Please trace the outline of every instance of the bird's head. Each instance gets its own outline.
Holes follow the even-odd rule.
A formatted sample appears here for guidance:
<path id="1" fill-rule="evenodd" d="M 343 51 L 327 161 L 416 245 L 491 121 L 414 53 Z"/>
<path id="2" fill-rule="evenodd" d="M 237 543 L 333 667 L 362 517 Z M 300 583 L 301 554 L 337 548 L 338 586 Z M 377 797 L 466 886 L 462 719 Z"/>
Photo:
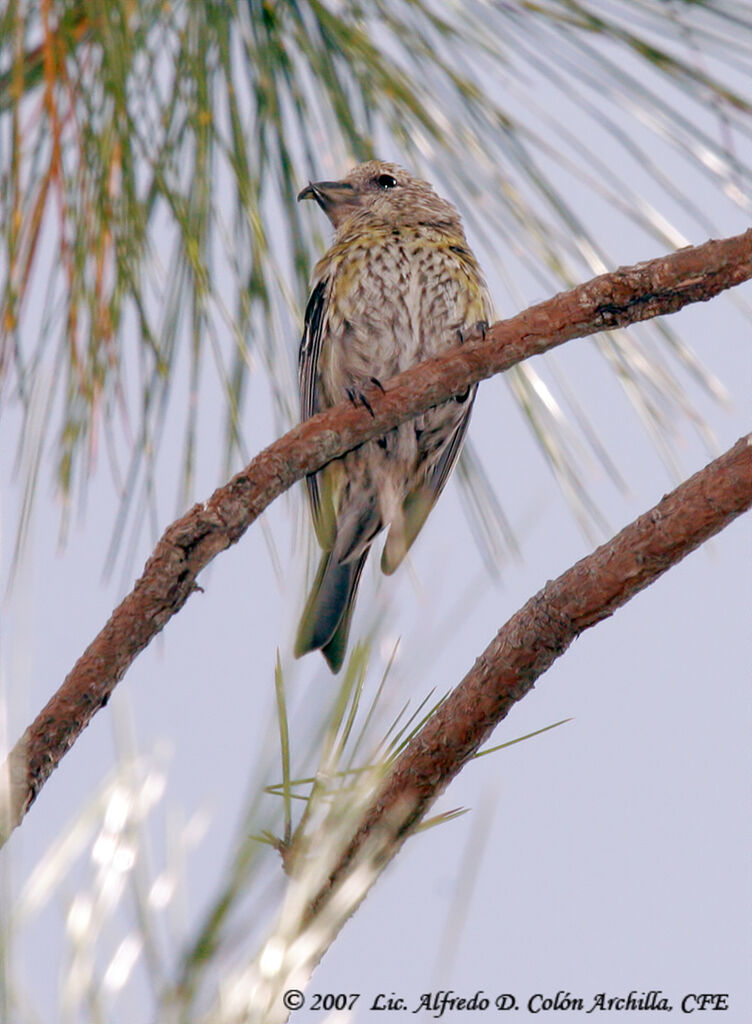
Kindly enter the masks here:
<path id="1" fill-rule="evenodd" d="M 373 160 L 357 165 L 341 180 L 312 182 L 298 194 L 298 200 L 313 198 L 324 211 L 337 230 L 354 215 L 372 222 L 390 223 L 403 225 L 423 221 L 459 223 L 458 214 L 452 205 L 437 195 L 430 184 L 414 177 L 397 164 Z"/>

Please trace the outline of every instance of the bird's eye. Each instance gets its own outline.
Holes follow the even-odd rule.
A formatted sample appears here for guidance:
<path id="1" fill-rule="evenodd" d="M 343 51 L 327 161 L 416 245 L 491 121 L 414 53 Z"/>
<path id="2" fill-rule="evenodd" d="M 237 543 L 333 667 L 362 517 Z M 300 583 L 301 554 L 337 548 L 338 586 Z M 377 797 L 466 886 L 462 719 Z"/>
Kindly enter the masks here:
<path id="1" fill-rule="evenodd" d="M 375 182 L 380 188 L 387 189 L 391 189 L 397 187 L 398 183 L 396 179 L 391 175 L 386 173 L 382 173 L 375 178 Z"/>

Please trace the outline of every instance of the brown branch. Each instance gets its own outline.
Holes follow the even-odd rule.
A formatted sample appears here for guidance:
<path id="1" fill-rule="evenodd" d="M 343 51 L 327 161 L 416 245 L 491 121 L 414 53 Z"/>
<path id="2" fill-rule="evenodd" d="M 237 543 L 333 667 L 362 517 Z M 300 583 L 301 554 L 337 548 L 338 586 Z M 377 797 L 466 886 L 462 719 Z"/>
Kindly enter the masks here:
<path id="1" fill-rule="evenodd" d="M 752 230 L 735 237 L 684 249 L 667 256 L 601 276 L 492 327 L 483 339 L 478 338 L 400 375 L 369 396 L 373 412 L 344 403 L 301 424 L 265 449 L 241 472 L 203 504 L 196 505 L 166 530 L 137 582 L 9 755 L 5 768 L 9 781 L 8 796 L 0 816 L 0 843 L 21 820 L 47 778 L 112 691 L 134 659 L 197 589 L 196 576 L 217 554 L 236 542 L 264 509 L 295 482 L 368 439 L 377 438 L 400 423 L 524 359 L 573 339 L 672 312 L 690 303 L 707 300 L 752 276 Z"/>
<path id="2" fill-rule="evenodd" d="M 514 705 L 528 693 L 536 681 L 585 629 L 590 628 L 611 614 L 752 505 L 752 433 L 719 458 L 694 475 L 605 544 L 544 587 L 503 626 L 466 676 L 407 746 L 390 771 L 352 841 L 311 908 L 311 915 L 319 910 L 338 881 L 343 879 L 370 837 L 378 836 L 378 860 L 381 866 L 394 856 L 411 830 Z M 367 854 L 373 856 L 373 844 Z"/>

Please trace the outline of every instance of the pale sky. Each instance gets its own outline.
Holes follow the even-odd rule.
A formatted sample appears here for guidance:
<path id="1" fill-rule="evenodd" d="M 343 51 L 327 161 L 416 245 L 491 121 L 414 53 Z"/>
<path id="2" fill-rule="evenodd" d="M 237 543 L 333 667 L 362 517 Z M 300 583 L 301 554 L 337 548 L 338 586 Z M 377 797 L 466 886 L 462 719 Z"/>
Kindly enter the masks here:
<path id="1" fill-rule="evenodd" d="M 469 807 L 470 814 L 412 839 L 335 942 L 314 976 L 307 993 L 361 993 L 356 1021 L 379 993 L 404 998 L 412 1010 L 425 992 L 450 989 L 460 995 L 513 993 L 524 1007 L 535 993 L 553 997 L 560 989 L 584 1000 L 661 989 L 675 1008 L 688 993 L 729 993 L 728 1021 L 752 1020 L 750 824 L 750 521 L 746 516 L 573 645 L 491 738 L 496 744 L 569 717 L 568 724 L 466 767 L 434 810 Z M 139 867 L 152 880 L 184 842 L 186 822 L 209 825 L 184 852 L 183 888 L 169 904 L 159 941 L 175 955 L 216 892 L 245 807 L 252 770 L 274 746 L 274 667 L 278 648 L 290 690 L 293 750 L 305 751 L 312 724 L 337 690 L 318 655 L 292 662 L 291 645 L 304 591 L 304 553 L 294 534 L 302 487 L 270 508 L 264 522 L 275 543 L 283 577 L 276 578 L 260 523 L 199 579 L 203 588 L 141 656 L 48 783 L 4 855 L 3 904 L 13 903 L 32 869 L 113 768 L 116 731 L 134 736 L 138 750 L 164 767 L 167 788 L 149 817 L 150 855 Z M 353 630 L 354 639 L 383 611 L 384 651 L 403 638 L 385 699 L 388 713 L 454 686 L 507 618 L 533 593 L 589 551 L 502 379 L 481 386 L 470 433 L 520 543 L 522 561 L 506 564 L 499 584 L 489 579 L 463 513 L 456 484 L 449 485 L 405 569 L 377 586 L 376 561 L 365 573 Z M 113 493 L 103 461 L 91 485 L 84 521 L 77 520 L 64 551 L 57 546 L 59 513 L 46 465 L 23 570 L 3 609 L 1 678 L 13 741 L 50 696 L 123 594 L 120 578 L 101 582 L 113 515 Z M 615 532 L 658 501 L 674 485 L 618 387 L 588 340 L 569 343 L 556 358 L 630 486 L 625 497 L 594 467 L 586 483 Z M 750 323 L 727 298 L 677 313 L 670 321 L 730 391 L 731 407 L 723 411 L 694 390 L 691 396 L 712 425 L 721 452 L 750 429 Z M 61 954 L 66 914 L 78 894 L 95 891 L 89 853 L 84 851 L 50 901 L 21 928 L 11 962 L 44 1021 L 52 1021 L 69 965 Z M 4 580 L 10 559 L 19 497 L 13 450 L 0 447 L 0 521 Z M 211 445 L 219 441 L 220 397 L 207 386 L 196 497 L 208 496 L 218 483 Z M 137 980 L 108 1011 L 107 1022 L 145 1020 L 145 981 Z M 274 436 L 270 405 L 260 376 L 253 382 L 253 435 L 261 445 Z M 659 245 L 627 235 L 612 238 L 610 249 L 622 265 L 660 254 Z M 275 854 L 264 849 L 269 891 L 259 913 L 250 907 L 243 925 L 268 919 L 283 882 Z M 687 428 L 678 443 L 685 478 L 710 460 L 702 444 Z M 746 219 L 708 193 L 706 206 L 722 234 L 745 230 Z M 96 952 L 104 966 L 128 931 L 129 909 L 102 933 Z M 373 693 L 384 669 L 384 652 L 376 651 L 366 686 Z M 173 519 L 175 487 L 167 485 L 163 528 Z M 145 543 L 134 557 L 130 577 L 139 574 L 150 549 Z M 3 434 L 13 437 L 14 410 L 4 416 Z M 168 432 L 163 472 L 170 476 Z M 752 303 L 748 284 L 735 294 Z M 635 1019 L 615 1010 L 608 1021 Z M 560 1019 L 543 1011 L 535 1020 Z"/>

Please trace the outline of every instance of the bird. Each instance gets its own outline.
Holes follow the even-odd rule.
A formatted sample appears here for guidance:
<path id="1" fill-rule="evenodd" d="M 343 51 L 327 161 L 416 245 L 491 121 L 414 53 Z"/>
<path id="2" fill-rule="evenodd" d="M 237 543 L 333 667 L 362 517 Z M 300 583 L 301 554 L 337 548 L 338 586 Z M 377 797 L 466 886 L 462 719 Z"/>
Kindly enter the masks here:
<path id="1" fill-rule="evenodd" d="M 301 413 L 303 420 L 337 404 L 347 396 L 370 407 L 367 394 L 387 379 L 482 332 L 491 320 L 492 306 L 484 277 L 469 246 L 457 210 L 428 184 L 394 163 L 372 160 L 354 166 L 341 180 L 311 182 L 299 192 L 297 200 L 313 199 L 334 227 L 334 240 L 313 271 L 298 361 Z M 323 552 L 298 628 L 294 650 L 295 657 L 319 649 L 335 675 L 343 665 L 357 588 L 371 547 L 380 532 L 389 527 L 380 562 L 383 573 L 392 574 L 401 563 L 446 484 L 464 443 L 477 386 L 397 427 L 381 438 L 361 445 L 305 479 L 316 536 Z"/>

